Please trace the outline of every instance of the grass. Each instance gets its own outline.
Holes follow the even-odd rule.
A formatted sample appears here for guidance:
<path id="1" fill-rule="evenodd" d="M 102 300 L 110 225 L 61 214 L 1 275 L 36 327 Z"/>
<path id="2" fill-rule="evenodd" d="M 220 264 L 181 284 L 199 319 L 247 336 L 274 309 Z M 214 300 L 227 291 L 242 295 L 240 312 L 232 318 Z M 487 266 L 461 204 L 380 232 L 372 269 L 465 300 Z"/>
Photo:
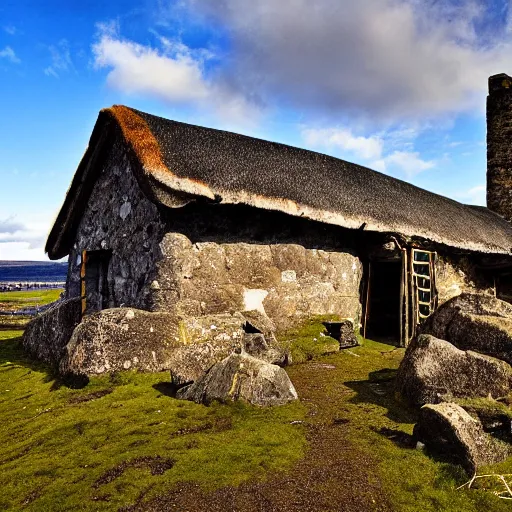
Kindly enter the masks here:
<path id="1" fill-rule="evenodd" d="M 304 418 L 304 407 L 299 403 L 272 409 L 259 409 L 240 404 L 205 407 L 189 402 L 175 400 L 167 396 L 169 377 L 168 373 L 152 374 L 139 374 L 131 372 L 91 379 L 84 389 L 69 389 L 54 378 L 46 367 L 26 359 L 19 345 L 20 331 L 1 331 L 0 337 L 0 415 L 2 422 L 0 433 L 0 510 L 113 510 L 134 502 L 141 493 L 155 494 L 164 492 L 181 480 L 197 482 L 207 488 L 238 484 L 250 478 L 263 478 L 266 473 L 289 469 L 304 453 L 305 439 L 302 427 L 290 422 Z"/>
<path id="2" fill-rule="evenodd" d="M 312 456 L 306 438 L 307 424 L 327 425 L 340 424 L 344 429 L 343 446 L 332 446 L 333 450 L 344 449 L 357 465 L 362 454 L 372 465 L 359 484 L 363 489 L 369 482 L 378 481 L 383 493 L 377 499 L 398 512 L 452 512 L 509 511 L 510 504 L 482 488 L 498 489 L 496 482 L 479 481 L 480 490 L 454 490 L 469 478 L 460 467 L 434 458 L 414 447 L 411 434 L 418 412 L 395 400 L 392 381 L 404 350 L 363 339 L 361 347 L 321 357 L 313 340 L 322 331 L 321 319 L 317 318 L 286 334 L 294 354 L 302 353 L 305 360 L 315 357 L 314 364 L 293 364 L 288 371 L 304 402 L 265 410 L 241 404 L 203 406 L 170 398 L 168 373 L 146 374 L 127 372 L 91 379 L 83 389 L 71 389 L 54 377 L 46 366 L 26 359 L 19 345 L 20 331 L 0 331 L 0 484 L 0 510 L 58 511 L 65 510 L 95 511 L 112 510 L 167 493 L 181 482 L 195 482 L 208 489 L 274 478 L 276 474 L 293 473 L 298 459 Z M 512 473 L 512 460 L 490 468 L 482 468 L 482 472 Z M 337 481 L 337 476 L 320 487 L 326 494 Z M 344 467 L 330 469 L 342 479 Z"/>
<path id="3" fill-rule="evenodd" d="M 413 428 L 417 418 L 417 411 L 396 400 L 393 388 L 393 379 L 405 350 L 368 340 L 360 339 L 363 346 L 320 358 L 321 362 L 336 368 L 325 372 L 318 399 L 322 405 L 318 409 L 317 421 L 335 421 L 347 423 L 347 441 L 357 448 L 354 452 L 354 457 L 358 457 L 359 449 L 375 459 L 375 472 L 368 475 L 369 479 L 376 478 L 380 480 L 394 511 L 407 512 L 451 512 L 510 511 L 510 502 L 496 497 L 489 490 L 503 490 L 499 483 L 494 480 L 479 483 L 480 487 L 488 490 L 454 490 L 469 479 L 461 467 L 442 460 L 436 460 L 423 451 L 415 449 L 412 437 Z M 487 468 L 481 468 L 481 474 L 492 472 L 507 474 L 512 473 L 512 458 L 503 463 Z M 312 319 L 298 337 L 299 343 L 303 347 L 302 334 L 311 333 L 322 328 L 321 319 Z M 301 378 L 301 365 L 288 369 L 294 383 Z"/>
<path id="4" fill-rule="evenodd" d="M 20 291 L 0 292 L 0 310 L 16 310 L 28 307 L 42 306 L 57 300 L 63 290 L 61 289 L 39 289 L 41 290 L 27 291 Z"/>
<path id="5" fill-rule="evenodd" d="M 20 309 L 46 305 L 59 299 L 62 289 L 43 289 L 45 290 L 24 291 L 0 292 L 0 310 L 5 311 L 15 311 Z M 0 315 L 0 330 L 4 330 L 23 329 L 31 319 L 31 316 L 9 315 Z"/>
<path id="6" fill-rule="evenodd" d="M 333 315 L 327 315 L 325 316 L 316 316 L 309 319 L 302 324 L 285 332 L 279 334 L 277 339 L 278 343 L 289 348 L 293 364 L 299 364 L 319 357 L 323 355 L 337 351 L 339 348 L 339 344 L 335 339 L 325 335 L 326 330 L 322 322 L 338 319 Z"/>

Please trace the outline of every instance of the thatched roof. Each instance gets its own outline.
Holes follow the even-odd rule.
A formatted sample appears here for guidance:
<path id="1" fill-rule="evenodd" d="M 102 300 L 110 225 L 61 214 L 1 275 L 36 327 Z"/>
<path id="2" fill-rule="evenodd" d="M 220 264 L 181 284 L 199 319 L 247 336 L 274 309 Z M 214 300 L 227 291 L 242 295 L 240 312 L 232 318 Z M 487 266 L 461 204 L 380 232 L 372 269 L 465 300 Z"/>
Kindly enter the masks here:
<path id="1" fill-rule="evenodd" d="M 485 253 L 510 254 L 512 249 L 512 226 L 498 215 L 483 207 L 465 205 L 364 167 L 329 156 L 285 145 L 223 131 L 168 120 L 121 106 L 115 106 L 101 112 L 92 135 L 89 147 L 76 173 L 63 206 L 49 237 L 46 248 L 51 258 L 60 258 L 69 252 L 82 211 L 91 191 L 101 163 L 102 147 L 107 145 L 114 131 L 120 132 L 132 155 L 138 163 L 137 177 L 142 187 L 153 200 L 168 206 L 179 206 L 200 196 L 225 204 L 245 204 L 349 228 L 398 234 L 408 238 L 424 239 L 462 250 Z M 183 197 L 183 202 L 176 202 L 176 195 Z"/>

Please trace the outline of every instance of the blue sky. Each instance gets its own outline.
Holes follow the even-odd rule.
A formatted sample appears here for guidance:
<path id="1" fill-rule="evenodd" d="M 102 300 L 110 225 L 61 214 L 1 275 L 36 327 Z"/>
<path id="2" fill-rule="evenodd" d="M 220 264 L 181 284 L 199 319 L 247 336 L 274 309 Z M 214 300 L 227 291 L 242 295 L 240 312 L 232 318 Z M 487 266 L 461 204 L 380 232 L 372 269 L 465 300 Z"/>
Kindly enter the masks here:
<path id="1" fill-rule="evenodd" d="M 118 103 L 172 119 L 235 131 L 328 153 L 369 167 L 466 203 L 485 204 L 485 102 L 488 75 L 512 71 L 512 29 L 509 1 L 353 0 L 234 0 L 124 1 L 2 0 L 0 12 L 0 259 L 46 259 L 43 244 L 87 144 L 99 109 Z"/>

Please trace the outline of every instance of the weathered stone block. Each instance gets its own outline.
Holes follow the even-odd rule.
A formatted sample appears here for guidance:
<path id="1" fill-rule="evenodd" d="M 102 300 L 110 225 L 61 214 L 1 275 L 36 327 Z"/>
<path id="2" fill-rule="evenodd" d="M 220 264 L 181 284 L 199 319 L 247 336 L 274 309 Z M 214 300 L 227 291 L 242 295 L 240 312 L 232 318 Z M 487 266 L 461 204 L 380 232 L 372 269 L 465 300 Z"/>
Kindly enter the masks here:
<path id="1" fill-rule="evenodd" d="M 236 350 L 241 350 L 245 333 L 243 328 L 245 321 L 244 317 L 239 314 L 232 315 L 226 314 L 218 314 L 184 319 L 179 322 L 179 346 L 169 353 L 166 361 L 167 367 L 171 373 L 171 378 L 174 384 L 181 386 L 197 380 L 214 365 Z"/>
<path id="2" fill-rule="evenodd" d="M 31 321 L 27 326 L 23 334 L 22 343 L 25 350 L 32 356 L 51 365 L 58 365 L 64 353 L 66 345 L 69 341 L 76 326 L 79 324 L 81 315 L 81 302 L 80 298 L 61 301 Z"/>
<path id="3" fill-rule="evenodd" d="M 206 374 L 193 384 L 178 391 L 177 397 L 183 399 L 194 401 L 198 403 L 209 404 L 214 400 L 225 401 L 243 400 L 255 405 L 264 406 L 283 405 L 298 398 L 296 391 L 288 376 L 284 370 L 278 366 L 270 364 L 246 354 L 232 354 L 212 367 Z"/>
<path id="4" fill-rule="evenodd" d="M 193 275 L 194 279 L 202 279 L 211 280 L 213 275 L 217 282 L 222 282 L 227 283 L 228 281 L 226 263 L 226 256 L 223 245 L 212 242 L 204 242 L 194 244 L 194 252 L 199 264 L 195 267 Z"/>
<path id="5" fill-rule="evenodd" d="M 329 257 L 330 265 L 327 270 L 326 279 L 333 284 L 337 292 L 347 296 L 349 295 L 359 297 L 359 290 L 362 273 L 362 266 L 360 260 L 356 257 L 347 253 L 342 253 L 330 252 Z"/>
<path id="6" fill-rule="evenodd" d="M 201 310 L 203 314 L 209 314 L 232 313 L 245 309 L 244 304 L 244 287 L 240 285 L 224 283 L 219 283 L 212 279 L 193 279 L 189 280 L 184 280 L 181 285 L 181 300 L 191 300 L 199 302 L 201 306 Z"/>
<path id="7" fill-rule="evenodd" d="M 490 395 L 495 398 L 503 396 L 509 393 L 512 383 L 512 367 L 503 361 L 471 351 L 461 351 L 448 342 L 429 335 L 421 335 L 411 342 L 399 368 L 396 380 L 396 388 L 399 393 L 413 404 L 422 405 L 428 403 L 436 403 L 448 400 L 452 397 L 486 397 Z"/>
<path id="8" fill-rule="evenodd" d="M 306 269 L 308 273 L 317 276 L 319 280 L 323 280 L 327 272 L 329 261 L 329 253 L 323 250 L 312 249 L 306 251 Z"/>
<path id="9" fill-rule="evenodd" d="M 496 463 L 504 460 L 510 455 L 510 451 L 505 445 L 494 440 L 489 434 L 485 433 L 479 420 L 473 418 L 462 408 L 458 405 L 453 403 L 443 403 L 436 405 L 426 405 L 421 409 L 419 421 L 414 430 L 414 436 L 431 450 L 446 456 L 450 456 L 454 462 L 461 464 L 469 474 L 473 475 L 480 466 Z"/>
<path id="10" fill-rule="evenodd" d="M 504 360 L 512 365 L 512 305 L 491 296 L 480 294 L 463 294 L 450 300 L 438 308 L 422 327 L 422 332 L 444 339 L 463 350 L 471 350 Z"/>
<path id="11" fill-rule="evenodd" d="M 306 268 L 306 250 L 303 246 L 296 244 L 278 244 L 270 246 L 273 260 L 273 264 L 281 271 L 294 270 L 298 277 L 304 275 Z"/>
<path id="12" fill-rule="evenodd" d="M 289 363 L 288 352 L 289 351 L 278 348 L 277 343 L 269 344 L 263 334 L 259 333 L 245 333 L 243 340 L 243 347 L 246 353 L 252 356 L 272 364 L 276 364 L 283 367 Z"/>
<path id="13" fill-rule="evenodd" d="M 105 310 L 86 316 L 73 332 L 60 363 L 59 371 L 63 374 L 95 374 L 132 369 L 147 371 L 161 371 L 168 368 L 169 357 L 180 342 L 177 317 L 170 313 L 155 313 L 129 308 L 116 308 Z"/>
<path id="14" fill-rule="evenodd" d="M 258 310 L 252 310 L 248 311 L 243 311 L 242 314 L 246 321 L 246 332 L 259 332 L 263 334 L 267 340 L 271 340 L 275 338 L 276 327 L 275 323 L 265 314 Z"/>
<path id="15" fill-rule="evenodd" d="M 226 264 L 228 271 L 228 277 L 231 283 L 241 284 L 249 288 L 267 288 L 280 281 L 281 277 L 281 272 L 278 268 L 273 266 L 272 257 L 270 246 L 266 245 L 241 243 L 234 244 L 225 244 L 224 248 L 226 255 Z"/>

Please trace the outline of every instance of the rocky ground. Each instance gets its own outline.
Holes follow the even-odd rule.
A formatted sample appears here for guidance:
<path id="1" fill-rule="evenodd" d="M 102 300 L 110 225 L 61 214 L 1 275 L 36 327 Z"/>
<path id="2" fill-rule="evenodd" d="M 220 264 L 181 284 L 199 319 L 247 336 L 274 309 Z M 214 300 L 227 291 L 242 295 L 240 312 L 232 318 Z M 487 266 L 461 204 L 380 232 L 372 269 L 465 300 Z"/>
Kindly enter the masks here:
<path id="1" fill-rule="evenodd" d="M 39 510 L 129 511 L 175 510 L 186 511 L 324 511 L 471 512 L 508 510 L 508 502 L 480 489 L 488 483 L 478 480 L 479 490 L 455 489 L 469 479 L 461 467 L 417 449 L 412 434 L 419 412 L 396 399 L 394 381 L 404 350 L 366 340 L 361 346 L 325 356 L 321 322 L 316 321 L 288 333 L 296 363 L 286 369 L 301 399 L 287 405 L 270 408 L 244 406 L 240 403 L 203 405 L 173 398 L 168 373 L 142 374 L 130 371 L 96 377 L 82 383 L 62 381 L 43 364 L 33 362 L 22 352 L 17 333 L 4 333 L 0 346 L 0 414 L 3 420 L 0 430 L 0 510 Z M 497 468 L 482 470 L 512 473 L 512 463 L 506 462 Z"/>
<path id="2" fill-rule="evenodd" d="M 148 501 L 125 508 L 124 511 L 146 511 L 179 510 L 185 512 L 197 512 L 201 511 L 222 512 L 228 511 L 267 512 L 274 511 L 293 512 L 342 511 L 346 512 L 385 511 L 394 510 L 376 470 L 376 460 L 368 451 L 362 450 L 350 440 L 350 420 L 345 412 L 338 408 L 341 396 L 347 397 L 352 394 L 349 388 L 340 385 L 337 389 L 341 394 L 331 404 L 333 376 L 339 375 L 335 364 L 312 362 L 290 370 L 292 378 L 302 400 L 308 404 L 309 411 L 304 424 L 309 447 L 306 455 L 289 473 L 258 482 L 250 481 L 236 487 L 228 486 L 209 492 L 203 490 L 199 484 L 182 483 L 171 492 Z"/>

